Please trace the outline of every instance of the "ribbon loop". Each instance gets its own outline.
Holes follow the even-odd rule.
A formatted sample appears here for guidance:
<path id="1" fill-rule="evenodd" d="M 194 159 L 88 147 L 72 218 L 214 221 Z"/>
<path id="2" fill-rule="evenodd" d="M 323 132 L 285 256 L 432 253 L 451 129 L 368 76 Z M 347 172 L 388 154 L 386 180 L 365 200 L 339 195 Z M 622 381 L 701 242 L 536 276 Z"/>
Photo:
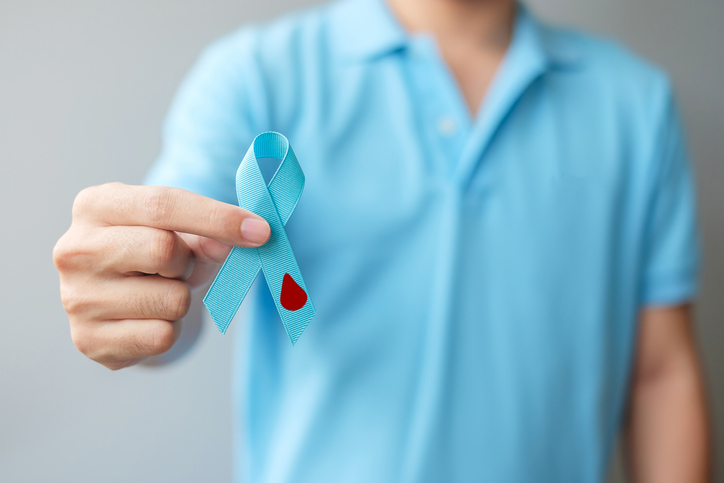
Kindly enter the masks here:
<path id="1" fill-rule="evenodd" d="M 303 172 L 286 137 L 276 132 L 265 132 L 256 137 L 239 166 L 236 178 L 237 198 L 240 206 L 265 218 L 271 228 L 271 236 L 266 244 L 257 248 L 234 247 L 221 268 L 203 301 L 219 330 L 224 334 L 227 329 L 258 273 L 262 270 L 290 340 L 294 344 L 316 313 L 287 237 L 284 227 L 300 199 L 305 180 Z M 267 187 L 257 162 L 257 158 L 276 158 L 282 161 Z"/>

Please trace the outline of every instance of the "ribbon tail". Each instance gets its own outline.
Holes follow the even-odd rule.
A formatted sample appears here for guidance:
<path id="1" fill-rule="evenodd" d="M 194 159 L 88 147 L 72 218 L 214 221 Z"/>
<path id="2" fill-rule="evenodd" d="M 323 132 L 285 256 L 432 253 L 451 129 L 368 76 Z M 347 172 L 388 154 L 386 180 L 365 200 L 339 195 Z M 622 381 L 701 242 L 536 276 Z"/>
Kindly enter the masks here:
<path id="1" fill-rule="evenodd" d="M 215 324 L 221 333 L 225 334 L 236 313 L 261 268 L 261 261 L 256 248 L 248 248 L 234 247 L 225 261 L 203 300 Z"/>

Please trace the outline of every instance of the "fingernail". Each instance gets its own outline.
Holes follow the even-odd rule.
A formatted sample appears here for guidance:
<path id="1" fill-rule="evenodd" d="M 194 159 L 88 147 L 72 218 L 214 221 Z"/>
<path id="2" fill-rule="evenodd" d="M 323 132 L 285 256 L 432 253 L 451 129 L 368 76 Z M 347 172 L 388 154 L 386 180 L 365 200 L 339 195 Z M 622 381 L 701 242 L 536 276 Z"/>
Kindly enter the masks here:
<path id="1" fill-rule="evenodd" d="M 265 243 L 268 239 L 270 235 L 270 228 L 267 222 L 263 220 L 255 218 L 247 218 L 242 222 L 241 229 L 242 235 L 247 242 L 254 246 L 259 246 Z"/>

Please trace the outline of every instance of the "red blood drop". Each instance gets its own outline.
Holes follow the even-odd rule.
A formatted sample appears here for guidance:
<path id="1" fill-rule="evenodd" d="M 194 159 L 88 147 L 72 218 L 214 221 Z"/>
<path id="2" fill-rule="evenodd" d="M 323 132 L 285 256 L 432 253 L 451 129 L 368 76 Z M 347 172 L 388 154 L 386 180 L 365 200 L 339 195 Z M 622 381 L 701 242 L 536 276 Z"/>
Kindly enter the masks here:
<path id="1" fill-rule="evenodd" d="M 280 298 L 281 305 L 286 309 L 290 311 L 295 311 L 301 309 L 306 303 L 308 297 L 306 293 L 294 280 L 288 273 L 284 274 Z"/>

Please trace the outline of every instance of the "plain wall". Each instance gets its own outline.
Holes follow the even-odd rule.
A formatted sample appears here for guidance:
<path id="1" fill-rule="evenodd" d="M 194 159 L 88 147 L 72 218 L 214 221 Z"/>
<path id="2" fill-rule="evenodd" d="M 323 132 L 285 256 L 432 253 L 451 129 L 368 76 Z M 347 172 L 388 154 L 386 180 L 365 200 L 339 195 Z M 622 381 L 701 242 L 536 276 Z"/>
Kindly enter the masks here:
<path id="1" fill-rule="evenodd" d="M 52 246 L 70 225 L 70 208 L 75 194 L 84 187 L 110 181 L 138 183 L 158 151 L 160 125 L 175 88 L 205 43 L 245 22 L 269 18 L 289 9 L 311 3 L 307 0 L 271 0 L 264 2 L 236 2 L 228 0 L 126 0 L 113 2 L 93 0 L 1 0 L 0 5 L 0 220 L 0 482 L 166 482 L 229 481 L 231 477 L 231 410 L 229 386 L 232 336 L 220 336 L 206 318 L 199 343 L 186 358 L 164 369 L 133 368 L 114 373 L 84 358 L 72 345 L 58 293 L 58 277 L 51 260 Z M 615 36 L 670 71 L 683 109 L 698 180 L 705 259 L 696 328 L 703 352 L 718 445 L 716 460 L 724 462 L 724 212 L 724 3 L 720 0 L 530 0 L 531 7 L 544 18 Z M 717 481 L 724 481 L 724 464 L 719 464 Z M 620 482 L 617 469 L 611 479 Z"/>

